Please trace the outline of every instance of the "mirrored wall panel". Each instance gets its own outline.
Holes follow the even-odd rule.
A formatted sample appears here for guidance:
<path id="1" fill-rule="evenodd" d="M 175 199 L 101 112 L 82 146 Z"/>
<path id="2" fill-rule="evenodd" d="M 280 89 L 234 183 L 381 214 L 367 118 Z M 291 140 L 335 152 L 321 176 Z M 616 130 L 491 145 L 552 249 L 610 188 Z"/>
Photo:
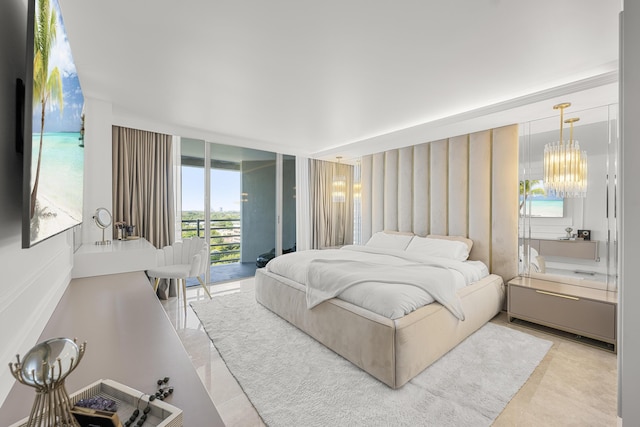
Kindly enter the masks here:
<path id="1" fill-rule="evenodd" d="M 519 169 L 520 191 L 519 244 L 520 274 L 539 278 L 606 290 L 617 290 L 618 251 L 617 242 L 618 227 L 616 187 L 618 147 L 618 105 L 609 105 L 577 112 L 571 107 L 552 109 L 548 118 L 525 123 L 520 126 Z"/>

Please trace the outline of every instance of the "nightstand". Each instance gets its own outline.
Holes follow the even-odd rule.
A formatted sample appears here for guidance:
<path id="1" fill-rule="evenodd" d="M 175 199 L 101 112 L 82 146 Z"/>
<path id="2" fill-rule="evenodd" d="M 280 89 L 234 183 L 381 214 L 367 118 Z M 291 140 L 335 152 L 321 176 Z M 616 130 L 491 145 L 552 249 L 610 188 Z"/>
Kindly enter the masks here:
<path id="1" fill-rule="evenodd" d="M 543 326 L 550 332 L 554 330 L 565 332 L 565 336 L 615 352 L 617 341 L 617 292 L 607 291 L 525 277 L 516 277 L 508 282 L 508 318 L 510 322 L 520 320 Z"/>

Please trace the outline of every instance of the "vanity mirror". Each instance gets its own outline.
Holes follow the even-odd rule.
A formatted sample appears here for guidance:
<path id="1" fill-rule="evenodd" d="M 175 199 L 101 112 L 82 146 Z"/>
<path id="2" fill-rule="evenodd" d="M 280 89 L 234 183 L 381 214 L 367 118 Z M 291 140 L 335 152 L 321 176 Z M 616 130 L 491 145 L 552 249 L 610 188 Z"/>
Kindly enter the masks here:
<path id="1" fill-rule="evenodd" d="M 102 229 L 102 240 L 94 243 L 97 245 L 102 245 L 111 244 L 111 240 L 105 240 L 105 229 L 109 227 L 112 222 L 112 216 L 110 212 L 106 208 L 97 208 L 94 214 L 93 218 L 98 228 Z"/>
<path id="2" fill-rule="evenodd" d="M 618 109 L 615 104 L 575 112 L 570 105 L 563 104 L 559 109 L 567 120 L 550 107 L 550 117 L 525 123 L 520 126 L 519 169 L 520 191 L 519 243 L 520 275 L 610 291 L 617 291 L 617 234 L 618 230 L 616 186 L 618 143 L 617 121 Z M 563 156 L 558 156 L 558 152 L 569 153 L 570 160 L 565 167 Z M 575 180 L 571 186 L 562 187 L 564 180 Z M 550 171 L 557 175 L 554 182 L 550 182 Z M 583 158 L 583 163 L 576 161 L 577 152 Z"/>

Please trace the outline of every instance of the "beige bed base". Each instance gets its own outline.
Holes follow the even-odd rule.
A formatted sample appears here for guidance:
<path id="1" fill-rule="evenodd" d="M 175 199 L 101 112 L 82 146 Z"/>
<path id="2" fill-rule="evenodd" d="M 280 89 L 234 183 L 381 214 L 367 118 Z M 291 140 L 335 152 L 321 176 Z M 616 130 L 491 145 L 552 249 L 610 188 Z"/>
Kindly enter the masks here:
<path id="1" fill-rule="evenodd" d="M 304 286 L 284 277 L 259 269 L 255 276 L 255 293 L 258 302 L 348 360 L 392 388 L 399 388 L 474 332 L 496 315 L 502 309 L 505 296 L 503 278 L 493 274 L 482 280 L 459 291 L 466 320 L 460 321 L 440 304 L 434 303 L 423 307 L 399 319 L 392 320 L 336 298 L 324 302 L 310 310 L 306 308 L 305 290 Z"/>

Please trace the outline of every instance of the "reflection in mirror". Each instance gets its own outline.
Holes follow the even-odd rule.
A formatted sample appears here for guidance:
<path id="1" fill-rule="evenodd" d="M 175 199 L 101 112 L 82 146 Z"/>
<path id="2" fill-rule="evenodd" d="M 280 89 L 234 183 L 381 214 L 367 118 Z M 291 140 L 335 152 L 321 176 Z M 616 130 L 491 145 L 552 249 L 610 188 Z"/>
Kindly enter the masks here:
<path id="1" fill-rule="evenodd" d="M 569 107 L 565 112 L 566 117 L 580 117 L 580 122 L 574 122 L 573 136 L 588 156 L 586 197 L 567 197 L 547 191 L 544 184 L 544 167 L 543 162 L 545 145 L 559 140 L 560 123 L 557 115 L 551 109 L 549 118 L 523 123 L 520 128 L 519 167 L 520 193 L 519 242 L 520 275 L 613 291 L 617 290 L 617 251 L 616 182 L 618 146 L 617 119 L 617 105 L 609 105 L 587 110 L 573 111 Z M 569 141 L 569 127 L 564 131 L 564 140 Z"/>

